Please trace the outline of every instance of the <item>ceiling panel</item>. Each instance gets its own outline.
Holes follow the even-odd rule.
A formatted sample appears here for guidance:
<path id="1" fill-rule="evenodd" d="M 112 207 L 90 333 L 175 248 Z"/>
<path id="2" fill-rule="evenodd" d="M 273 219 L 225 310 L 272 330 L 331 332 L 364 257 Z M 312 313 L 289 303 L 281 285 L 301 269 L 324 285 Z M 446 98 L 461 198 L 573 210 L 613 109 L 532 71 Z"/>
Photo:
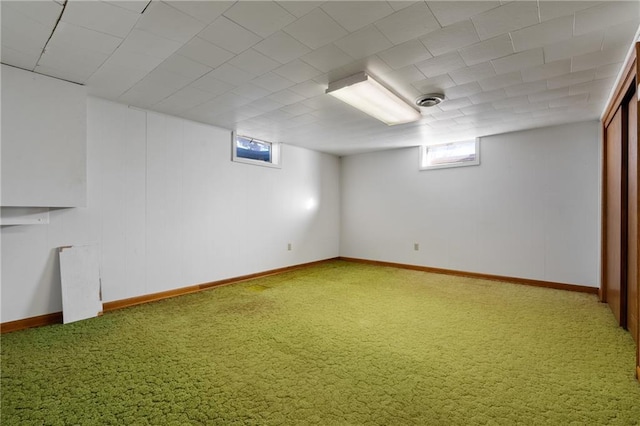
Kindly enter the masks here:
<path id="1" fill-rule="evenodd" d="M 490 10 L 473 17 L 472 20 L 482 41 L 511 31 L 516 30 L 539 23 L 538 9 L 538 5 L 537 1 L 515 1 Z"/>
<path id="2" fill-rule="evenodd" d="M 284 28 L 284 31 L 305 45 L 313 49 L 317 49 L 338 39 L 348 34 L 347 31 L 321 9 L 317 8 L 297 20 Z"/>
<path id="3" fill-rule="evenodd" d="M 122 38 L 126 37 L 138 20 L 142 15 L 140 13 L 108 3 L 96 1 L 92 2 L 77 0 L 68 0 L 64 8 L 64 12 L 62 17 L 62 21 Z"/>
<path id="4" fill-rule="evenodd" d="M 200 32 L 198 36 L 231 52 L 238 54 L 246 50 L 263 39 L 260 37 L 223 16 L 217 19 Z"/>
<path id="5" fill-rule="evenodd" d="M 325 3 L 321 6 L 323 10 L 344 28 L 348 31 L 352 32 L 362 28 L 394 12 L 390 5 L 386 2 L 380 1 L 369 1 L 347 2 L 334 1 Z"/>
<path id="6" fill-rule="evenodd" d="M 241 2 L 237 2 L 223 14 L 228 18 L 247 29 L 263 37 L 267 37 L 272 34 L 278 31 L 291 22 L 295 21 L 296 17 L 278 4 L 274 2 L 264 1 L 245 1 Z"/>
<path id="7" fill-rule="evenodd" d="M 401 10 L 375 23 L 376 27 L 394 44 L 402 43 L 412 39 L 417 38 L 440 28 L 440 24 L 436 20 L 431 11 L 424 3 L 418 2 L 416 4 Z"/>
<path id="8" fill-rule="evenodd" d="M 71 0 L 67 2 L 42 1 L 26 2 L 2 2 L 2 62 L 58 78 L 85 83 L 90 94 L 243 132 L 262 139 L 291 143 L 338 154 L 438 142 L 573 121 L 598 119 L 640 23 L 639 2 L 546 1 L 445 1 L 361 2 L 251 1 L 233 2 L 153 0 L 110 2 Z M 365 70 L 412 104 L 421 93 L 443 92 L 447 99 L 437 107 L 420 109 L 423 118 L 413 123 L 389 127 L 325 94 L 328 83 Z"/>

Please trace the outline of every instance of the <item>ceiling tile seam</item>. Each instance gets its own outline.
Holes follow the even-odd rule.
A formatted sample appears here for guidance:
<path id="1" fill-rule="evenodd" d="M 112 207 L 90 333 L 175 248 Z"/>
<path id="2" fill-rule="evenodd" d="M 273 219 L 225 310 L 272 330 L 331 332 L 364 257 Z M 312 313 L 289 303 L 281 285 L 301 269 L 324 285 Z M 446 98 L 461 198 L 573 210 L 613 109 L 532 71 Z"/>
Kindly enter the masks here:
<path id="1" fill-rule="evenodd" d="M 317 9 L 321 9 L 327 16 L 337 24 L 340 28 L 344 29 L 347 33 L 343 38 L 355 32 L 359 31 L 368 26 L 373 24 L 375 23 L 370 23 L 356 30 L 352 31 L 349 30 L 333 18 L 329 12 L 322 7 L 328 3 L 329 2 L 323 2 L 322 4 L 317 7 Z M 302 18 L 303 17 L 297 18 L 296 16 L 296 21 Z M 393 14 L 393 13 L 389 15 L 386 16 L 389 16 Z M 340 39 L 339 39 L 335 41 L 342 40 Z M 294 23 L 295 21 L 291 22 Z"/>
<path id="2" fill-rule="evenodd" d="M 232 2 L 234 3 L 221 14 L 220 13 L 219 17 L 222 16 L 231 21 L 242 28 L 254 34 L 261 39 L 261 40 L 253 45 L 257 44 L 279 31 L 284 31 L 284 27 L 283 27 L 266 37 L 264 37 L 247 28 L 241 24 L 225 14 L 225 13 L 229 12 L 230 9 L 237 4 L 242 0 L 237 0 L 239 1 Z M 281 6 L 277 1 L 272 1 L 271 3 L 275 4 L 279 7 L 287 14 L 293 17 L 295 19 L 288 24 L 286 25 L 289 25 L 295 22 L 300 19 Z M 206 26 L 202 31 L 207 28 Z M 210 25 L 209 23 L 207 26 Z M 304 16 L 307 14 L 303 15 Z"/>
<path id="3" fill-rule="evenodd" d="M 41 50 L 40 55 L 34 66 L 33 71 L 38 67 L 39 63 L 42 58 L 43 55 L 46 50 L 46 48 L 54 34 L 56 29 L 60 22 L 66 8 L 67 2 L 65 1 L 63 5 L 62 3 L 62 8 L 58 17 L 49 36 L 42 49 Z"/>
<path id="4" fill-rule="evenodd" d="M 163 0 L 162 3 L 170 7 L 175 10 L 184 14 L 201 22 L 206 25 L 205 28 L 213 22 L 214 21 L 210 22 L 204 21 L 200 19 L 196 16 L 191 15 L 175 7 L 170 3 L 166 1 Z M 215 21 L 237 3 L 238 2 L 232 2 L 227 9 L 226 9 L 221 14 L 213 20 Z M 149 0 L 148 4 L 145 7 L 141 13 L 144 13 L 149 6 L 153 0 Z"/>
<path id="5" fill-rule="evenodd" d="M 102 67 L 115 53 L 136 28 L 138 22 L 151 3 L 152 0 L 149 1 L 142 12 L 138 13 L 138 17 L 135 24 L 133 24 L 129 31 L 121 40 L 117 47 L 113 51 L 86 79 L 85 82 L 89 81 L 95 73 L 99 71 Z M 107 33 L 90 28 L 89 28 L 73 23 L 62 21 L 69 25 L 72 25 L 102 34 L 117 38 L 121 38 L 120 37 Z M 122 8 L 111 3 L 108 4 L 130 12 L 136 13 L 128 9 Z M 152 35 L 159 38 L 166 39 L 166 38 L 152 34 Z M 137 30 L 141 31 L 147 34 L 151 34 L 144 30 Z M 68 0 L 65 1 L 65 3 L 69 1 Z M 118 97 L 122 95 L 122 92 Z M 137 81 L 134 85 L 138 83 Z"/>

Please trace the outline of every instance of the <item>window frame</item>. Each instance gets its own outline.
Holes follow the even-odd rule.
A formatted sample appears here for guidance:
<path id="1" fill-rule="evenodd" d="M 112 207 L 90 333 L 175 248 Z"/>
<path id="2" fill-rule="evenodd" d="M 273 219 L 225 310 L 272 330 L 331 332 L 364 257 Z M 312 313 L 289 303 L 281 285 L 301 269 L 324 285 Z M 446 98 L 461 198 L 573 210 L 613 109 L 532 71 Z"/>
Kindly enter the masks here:
<path id="1" fill-rule="evenodd" d="M 231 141 L 232 161 L 234 162 L 254 165 L 273 168 L 281 168 L 281 143 L 271 142 L 248 136 L 238 134 L 234 131 L 231 135 Z M 270 152 L 271 154 L 271 162 L 266 161 L 241 157 L 237 155 L 237 138 L 243 138 L 258 142 L 265 144 L 269 144 L 271 148 Z"/>
<path id="2" fill-rule="evenodd" d="M 460 167 L 475 166 L 480 165 L 480 138 L 470 139 L 430 145 L 421 145 L 419 148 L 419 171 L 432 170 Z M 472 140 L 475 144 L 475 158 L 473 161 L 455 162 L 433 165 L 425 165 L 427 158 L 429 148 L 472 142 Z"/>

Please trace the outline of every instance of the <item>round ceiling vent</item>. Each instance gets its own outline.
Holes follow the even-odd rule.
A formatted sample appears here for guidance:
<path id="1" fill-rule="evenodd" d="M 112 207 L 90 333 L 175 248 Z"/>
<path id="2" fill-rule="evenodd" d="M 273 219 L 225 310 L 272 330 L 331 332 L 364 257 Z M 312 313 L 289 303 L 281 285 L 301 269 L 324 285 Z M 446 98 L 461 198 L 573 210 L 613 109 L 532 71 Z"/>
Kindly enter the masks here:
<path id="1" fill-rule="evenodd" d="M 434 106 L 440 103 L 444 100 L 444 94 L 438 93 L 432 93 L 420 96 L 416 101 L 416 104 L 420 107 L 429 107 Z"/>

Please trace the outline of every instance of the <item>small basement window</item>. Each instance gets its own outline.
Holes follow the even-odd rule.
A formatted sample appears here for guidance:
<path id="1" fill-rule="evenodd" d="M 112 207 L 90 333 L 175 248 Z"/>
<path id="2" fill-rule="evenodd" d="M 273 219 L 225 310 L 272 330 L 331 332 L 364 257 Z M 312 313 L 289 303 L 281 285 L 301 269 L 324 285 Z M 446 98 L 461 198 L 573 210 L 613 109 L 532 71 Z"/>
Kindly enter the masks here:
<path id="1" fill-rule="evenodd" d="M 480 154 L 479 137 L 474 140 L 447 143 L 435 145 L 420 146 L 420 170 L 428 170 L 433 169 L 454 167 L 480 165 Z"/>
<path id="2" fill-rule="evenodd" d="M 233 132 L 232 141 L 232 161 L 239 162 L 263 166 L 280 168 L 280 144 L 276 143 L 268 142 L 254 138 L 245 136 L 237 135 Z"/>

